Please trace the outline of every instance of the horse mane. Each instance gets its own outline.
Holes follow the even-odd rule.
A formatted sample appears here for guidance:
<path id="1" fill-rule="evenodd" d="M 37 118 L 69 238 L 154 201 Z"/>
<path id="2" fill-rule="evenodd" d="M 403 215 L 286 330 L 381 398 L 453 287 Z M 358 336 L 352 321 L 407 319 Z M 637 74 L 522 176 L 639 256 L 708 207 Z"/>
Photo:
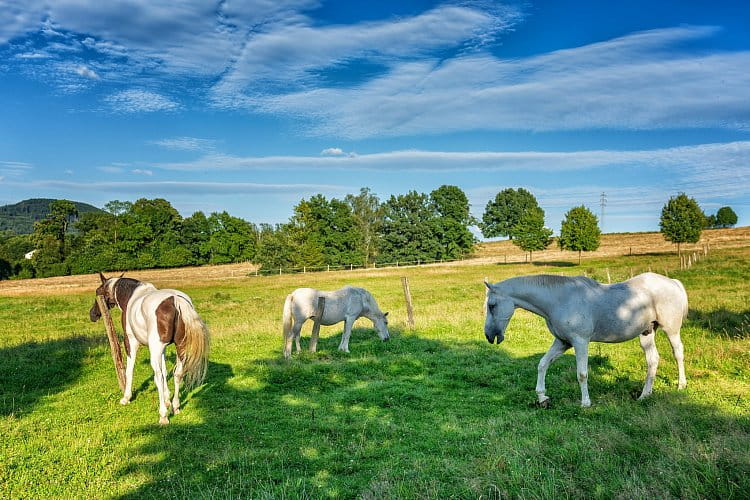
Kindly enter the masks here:
<path id="1" fill-rule="evenodd" d="M 131 278 L 118 278 L 114 285 L 114 295 L 120 303 L 124 305 L 128 303 L 135 289 L 139 286 L 144 283 L 138 280 Z"/>
<path id="2" fill-rule="evenodd" d="M 550 288 L 554 288 L 576 283 L 583 284 L 589 286 L 593 286 L 597 284 L 596 280 L 583 276 L 565 276 L 545 274 L 537 274 L 539 275 L 522 276 L 518 278 L 530 284 Z"/>

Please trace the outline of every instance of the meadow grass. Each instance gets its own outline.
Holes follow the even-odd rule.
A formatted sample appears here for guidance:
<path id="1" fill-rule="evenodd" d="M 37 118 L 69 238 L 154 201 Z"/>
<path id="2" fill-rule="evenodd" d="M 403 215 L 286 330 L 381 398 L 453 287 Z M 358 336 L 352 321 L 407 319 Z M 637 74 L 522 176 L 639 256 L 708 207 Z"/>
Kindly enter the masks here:
<path id="1" fill-rule="evenodd" d="M 748 285 L 750 247 L 718 251 L 686 271 L 675 271 L 676 256 L 665 254 L 586 260 L 581 267 L 570 263 L 460 265 L 219 280 L 210 285 L 179 282 L 179 269 L 169 282 L 188 292 L 213 333 L 213 349 L 206 383 L 183 398 L 183 411 L 166 426 L 158 426 L 156 392 L 145 348 L 140 351 L 135 373 L 135 398 L 123 408 L 102 324 L 87 321 L 95 284 L 89 294 L 0 297 L 0 489 L 5 497 L 90 497 L 345 498 L 660 497 L 742 498 L 750 488 L 750 289 Z M 675 363 L 663 332 L 656 335 L 662 358 L 652 397 L 636 402 L 646 371 L 639 342 L 591 345 L 589 386 L 594 407 L 582 410 L 572 353 L 565 355 L 548 370 L 547 389 L 554 402 L 549 410 L 535 407 L 536 365 L 552 341 L 543 320 L 523 311 L 516 312 L 501 346 L 489 345 L 483 335 L 484 276 L 496 281 L 518 274 L 540 273 L 587 274 L 601 280 L 621 280 L 648 268 L 681 279 L 689 292 L 691 311 L 682 331 L 689 388 L 677 392 Z M 332 289 L 351 283 L 370 289 L 391 320 L 391 342 L 381 343 L 368 320 L 357 322 L 348 355 L 336 351 L 342 326 L 323 327 L 317 354 L 294 354 L 290 363 L 281 358 L 281 310 L 285 295 L 298 286 Z M 416 316 L 415 329 L 407 328 L 400 276 L 409 276 Z M 303 330 L 303 347 L 307 347 L 310 325 Z"/>

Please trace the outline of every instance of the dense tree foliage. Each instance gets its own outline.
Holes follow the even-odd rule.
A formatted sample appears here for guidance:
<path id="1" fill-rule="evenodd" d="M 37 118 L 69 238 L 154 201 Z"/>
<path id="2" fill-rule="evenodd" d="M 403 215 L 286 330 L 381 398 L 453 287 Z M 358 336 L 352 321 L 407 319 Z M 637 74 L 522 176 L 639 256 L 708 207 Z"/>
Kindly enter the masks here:
<path id="1" fill-rule="evenodd" d="M 515 237 L 513 243 L 523 250 L 529 252 L 529 261 L 531 261 L 533 251 L 538 251 L 546 249 L 551 243 L 552 230 L 544 226 L 544 211 L 539 207 L 534 207 L 523 212 L 519 220 L 511 230 Z"/>
<path id="2" fill-rule="evenodd" d="M 511 239 L 516 239 L 515 228 L 519 226 L 521 219 L 526 212 L 539 208 L 536 198 L 528 191 L 522 188 L 515 189 L 509 188 L 498 193 L 486 206 L 482 219 L 481 227 L 483 235 L 488 238 L 503 236 L 507 236 Z"/>
<path id="3" fill-rule="evenodd" d="M 678 245 L 678 255 L 680 252 L 680 245 L 687 242 L 694 243 L 698 241 L 705 223 L 705 216 L 695 199 L 688 197 L 685 193 L 681 193 L 673 198 L 672 196 L 662 210 L 660 225 L 661 231 L 665 239 Z"/>
<path id="4" fill-rule="evenodd" d="M 475 239 L 469 228 L 475 223 L 466 194 L 456 186 L 442 186 L 428 194 L 414 192 L 392 196 L 383 203 L 365 187 L 357 195 L 328 199 L 321 194 L 299 201 L 287 223 L 275 225 L 263 224 L 258 226 L 224 212 L 207 214 L 196 212 L 184 219 L 167 200 L 142 198 L 133 202 L 114 200 L 105 205 L 104 210 L 84 212 L 76 221 L 76 206 L 64 201 L 50 203 L 47 217 L 37 223 L 34 234 L 24 237 L 5 233 L 0 240 L 0 278 L 44 276 L 64 274 L 251 261 L 260 265 L 263 272 L 281 270 L 351 266 L 370 266 L 376 263 L 411 262 L 461 258 L 473 250 Z M 25 259 L 23 255 L 34 249 L 33 260 Z M 75 231 L 69 231 L 70 223 L 75 220 Z"/>
<path id="5" fill-rule="evenodd" d="M 560 236 L 558 242 L 561 249 L 566 250 L 577 251 L 580 265 L 582 251 L 594 251 L 599 247 L 601 234 L 597 218 L 589 209 L 582 205 L 571 209 L 566 214 L 561 226 Z"/>
<path id="6" fill-rule="evenodd" d="M 735 225 L 738 221 L 737 215 L 731 207 L 726 206 L 721 208 L 717 211 L 716 218 L 716 225 L 719 227 L 730 227 Z"/>
<path id="7" fill-rule="evenodd" d="M 57 200 L 51 199 L 28 199 L 15 204 L 0 206 L 0 232 L 6 231 L 10 231 L 15 234 L 32 234 L 34 231 L 34 223 L 46 219 L 50 212 L 50 204 Z M 75 206 L 75 210 L 78 214 L 82 215 L 88 212 L 98 212 L 101 210 L 89 204 L 78 202 L 72 202 Z M 74 222 L 77 218 L 73 216 L 70 222 Z M 74 229 L 72 225 L 69 229 Z"/>

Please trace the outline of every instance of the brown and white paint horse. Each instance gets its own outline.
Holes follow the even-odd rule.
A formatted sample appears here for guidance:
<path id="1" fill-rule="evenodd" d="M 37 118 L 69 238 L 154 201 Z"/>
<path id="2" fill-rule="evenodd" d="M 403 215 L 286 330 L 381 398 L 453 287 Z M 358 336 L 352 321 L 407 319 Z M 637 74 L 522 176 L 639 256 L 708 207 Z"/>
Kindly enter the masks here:
<path id="1" fill-rule="evenodd" d="M 180 412 L 179 389 L 184 376 L 186 387 L 192 387 L 201 384 L 206 374 L 209 346 L 209 332 L 193 306 L 191 299 L 181 291 L 169 289 L 157 289 L 153 284 L 123 277 L 107 279 L 103 274 L 99 273 L 102 284 L 96 289 L 96 294 L 103 296 L 109 308 L 116 306 L 121 309 L 125 348 L 127 353 L 126 384 L 121 404 L 128 404 L 132 396 L 133 373 L 137 351 L 141 344 L 149 347 L 151 364 L 154 372 L 154 379 L 159 395 L 159 424 L 168 424 L 168 410 L 170 406 L 175 415 Z M 174 395 L 170 403 L 165 356 L 165 347 L 172 343 L 176 345 L 177 357 L 174 373 Z M 96 301 L 90 311 L 90 321 L 96 321 L 102 316 Z"/>

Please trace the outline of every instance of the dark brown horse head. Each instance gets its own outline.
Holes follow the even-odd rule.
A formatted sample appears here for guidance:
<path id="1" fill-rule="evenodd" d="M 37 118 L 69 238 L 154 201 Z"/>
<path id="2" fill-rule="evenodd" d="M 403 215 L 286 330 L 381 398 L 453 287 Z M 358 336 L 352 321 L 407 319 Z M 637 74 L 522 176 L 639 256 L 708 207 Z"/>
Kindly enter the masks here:
<path id="1" fill-rule="evenodd" d="M 128 278 L 123 278 L 124 272 L 117 278 L 107 278 L 99 271 L 99 276 L 102 284 L 96 289 L 95 294 L 103 297 L 108 309 L 110 309 L 115 306 L 121 307 L 126 304 L 132 294 L 133 289 L 140 283 L 136 280 Z M 96 299 L 89 312 L 90 321 L 95 322 L 99 320 L 101 316 L 101 312 Z"/>

